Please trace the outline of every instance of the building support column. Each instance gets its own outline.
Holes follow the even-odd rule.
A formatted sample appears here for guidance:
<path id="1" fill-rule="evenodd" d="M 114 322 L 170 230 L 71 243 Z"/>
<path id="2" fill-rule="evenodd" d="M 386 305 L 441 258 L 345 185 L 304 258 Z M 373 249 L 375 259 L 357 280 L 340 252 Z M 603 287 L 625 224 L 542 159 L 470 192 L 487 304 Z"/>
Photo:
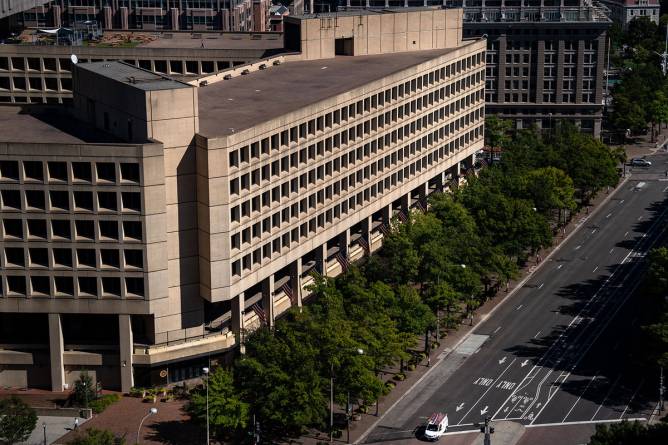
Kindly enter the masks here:
<path id="1" fill-rule="evenodd" d="M 323 276 L 327 276 L 327 264 L 326 266 L 327 258 L 327 243 L 326 243 L 316 248 L 315 260 L 316 262 L 316 270 Z"/>
<path id="2" fill-rule="evenodd" d="M 417 187 L 419 195 L 419 199 L 421 202 L 426 204 L 426 199 L 428 195 L 429 191 L 429 184 L 430 183 L 426 182 L 422 184 L 421 184 Z"/>
<path id="3" fill-rule="evenodd" d="M 360 234 L 365 241 L 369 244 L 371 242 L 370 235 L 372 224 L 372 216 L 370 216 L 365 218 L 360 221 Z"/>
<path id="4" fill-rule="evenodd" d="M 267 325 L 269 327 L 274 327 L 274 302 L 275 290 L 274 277 L 272 273 L 270 276 L 263 280 L 262 287 L 262 299 L 263 307 L 265 314 Z"/>
<path id="5" fill-rule="evenodd" d="M 408 193 L 403 195 L 400 199 L 400 209 L 407 217 L 410 213 L 410 208 L 411 194 L 410 192 Z"/>
<path id="6" fill-rule="evenodd" d="M 48 314 L 49 334 L 50 355 L 51 375 L 51 386 L 53 392 L 62 392 L 65 384 L 64 363 L 64 344 L 60 314 Z"/>
<path id="7" fill-rule="evenodd" d="M 392 204 L 389 204 L 381 209 L 382 219 L 382 223 L 389 229 L 391 223 L 392 209 Z"/>
<path id="8" fill-rule="evenodd" d="M 243 292 L 232 300 L 231 329 L 235 337 L 235 344 L 239 346 L 242 354 L 245 352 L 244 347 L 242 343 L 244 326 L 245 306 L 245 296 Z"/>
<path id="9" fill-rule="evenodd" d="M 127 314 L 121 314 L 119 317 L 119 342 L 120 362 L 121 384 L 121 391 L 125 393 L 129 392 L 134 385 L 133 372 L 133 336 L 131 324 L 131 316 Z"/>
<path id="10" fill-rule="evenodd" d="M 300 257 L 290 265 L 290 286 L 292 290 L 296 305 L 300 308 L 302 307 L 302 261 L 301 257 Z"/>
<path id="11" fill-rule="evenodd" d="M 339 251 L 344 258 L 348 258 L 349 254 L 350 236 L 350 228 L 346 228 L 343 232 L 339 234 L 338 239 Z"/>

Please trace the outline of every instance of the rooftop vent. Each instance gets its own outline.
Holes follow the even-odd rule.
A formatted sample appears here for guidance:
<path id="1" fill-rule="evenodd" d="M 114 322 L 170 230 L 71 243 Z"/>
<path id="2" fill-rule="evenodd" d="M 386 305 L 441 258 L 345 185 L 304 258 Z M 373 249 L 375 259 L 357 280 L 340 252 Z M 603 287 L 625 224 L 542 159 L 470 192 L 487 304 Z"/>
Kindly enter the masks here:
<path id="1" fill-rule="evenodd" d="M 228 80 L 232 78 L 232 75 L 230 74 L 226 74 L 223 78 L 224 80 Z"/>
<path id="2" fill-rule="evenodd" d="M 202 87 L 204 87 L 208 85 L 208 81 L 206 80 L 202 80 L 204 81 L 199 82 L 199 86 Z"/>
<path id="3" fill-rule="evenodd" d="M 247 69 L 244 69 L 241 73 L 242 75 L 246 75 L 250 73 L 251 72 Z"/>
<path id="4" fill-rule="evenodd" d="M 267 67 L 267 65 L 265 64 L 261 64 L 259 67 L 260 70 L 265 70 Z"/>
<path id="5" fill-rule="evenodd" d="M 272 62 L 274 63 L 272 64 L 276 66 L 281 64 L 281 61 L 279 60 L 275 60 Z"/>

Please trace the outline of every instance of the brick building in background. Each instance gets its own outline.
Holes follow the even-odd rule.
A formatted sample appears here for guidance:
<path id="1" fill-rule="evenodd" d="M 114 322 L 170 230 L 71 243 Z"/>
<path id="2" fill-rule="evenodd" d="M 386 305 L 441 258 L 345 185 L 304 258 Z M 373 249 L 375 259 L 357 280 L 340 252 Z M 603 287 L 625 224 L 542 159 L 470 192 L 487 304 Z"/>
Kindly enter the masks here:
<path id="1" fill-rule="evenodd" d="M 485 41 L 478 39 L 462 40 L 462 10 L 441 9 L 403 12 L 345 14 L 285 19 L 285 46 L 293 52 L 230 68 L 186 83 L 124 62 L 81 63 L 72 66 L 73 105 L 0 106 L 0 385 L 12 387 L 46 387 L 59 392 L 86 370 L 106 388 L 129 390 L 132 385 L 164 384 L 198 376 L 202 368 L 243 343 L 244 333 L 262 323 L 273 325 L 276 316 L 306 299 L 313 273 L 331 276 L 341 273 L 352 262 L 378 249 L 392 217 L 404 218 L 411 208 L 424 208 L 426 196 L 458 176 L 461 163 L 470 167 L 474 153 L 483 146 L 484 123 Z"/>

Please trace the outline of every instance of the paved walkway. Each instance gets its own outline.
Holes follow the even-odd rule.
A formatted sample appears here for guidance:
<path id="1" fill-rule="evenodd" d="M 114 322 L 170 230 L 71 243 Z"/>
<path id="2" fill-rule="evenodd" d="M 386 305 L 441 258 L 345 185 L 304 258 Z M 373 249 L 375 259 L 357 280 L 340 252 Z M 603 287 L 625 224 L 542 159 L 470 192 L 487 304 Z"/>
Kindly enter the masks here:
<path id="1" fill-rule="evenodd" d="M 112 431 L 116 435 L 125 438 L 127 444 L 135 444 L 140 420 L 154 407 L 158 409 L 158 413 L 147 418 L 144 422 L 138 442 L 143 445 L 157 445 L 162 444 L 185 445 L 195 444 L 200 445 L 206 442 L 204 433 L 200 427 L 189 421 L 189 417 L 182 410 L 184 401 L 159 402 L 155 404 L 143 402 L 140 398 L 125 397 L 99 415 L 95 416 L 79 429 L 83 431 L 89 428 L 104 429 Z M 54 443 L 63 445 L 75 437 L 76 432 L 70 432 Z"/>
<path id="2" fill-rule="evenodd" d="M 68 417 L 44 416 L 39 416 L 35 429 L 27 441 L 18 443 L 18 445 L 45 445 L 45 431 L 46 433 L 46 444 L 52 444 L 73 429 L 74 423 L 74 418 Z M 86 421 L 85 419 L 79 418 L 79 425 L 82 426 Z"/>

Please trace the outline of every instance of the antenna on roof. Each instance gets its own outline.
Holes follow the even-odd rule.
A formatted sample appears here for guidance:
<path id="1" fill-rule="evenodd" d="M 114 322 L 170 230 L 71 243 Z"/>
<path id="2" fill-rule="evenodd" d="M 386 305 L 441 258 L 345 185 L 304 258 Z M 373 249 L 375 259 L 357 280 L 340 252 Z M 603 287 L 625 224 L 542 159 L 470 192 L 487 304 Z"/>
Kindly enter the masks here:
<path id="1" fill-rule="evenodd" d="M 74 54 L 73 53 L 70 57 L 70 59 L 73 64 L 77 64 L 78 62 L 78 57 Z"/>

